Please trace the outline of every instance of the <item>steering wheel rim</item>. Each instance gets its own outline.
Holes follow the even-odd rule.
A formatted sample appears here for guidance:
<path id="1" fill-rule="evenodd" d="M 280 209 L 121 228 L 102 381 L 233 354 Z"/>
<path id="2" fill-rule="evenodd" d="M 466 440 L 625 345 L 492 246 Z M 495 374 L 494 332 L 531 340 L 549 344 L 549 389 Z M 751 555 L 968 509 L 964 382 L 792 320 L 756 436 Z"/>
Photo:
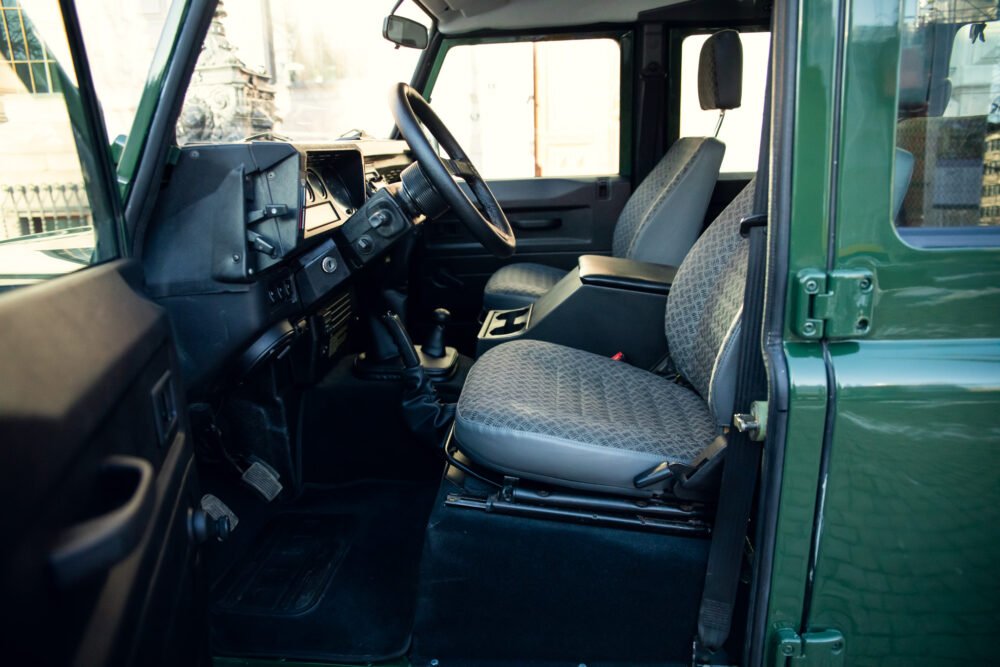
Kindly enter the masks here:
<path id="1" fill-rule="evenodd" d="M 405 83 L 399 83 L 393 89 L 390 101 L 391 111 L 397 126 L 413 152 L 424 174 L 454 213 L 484 247 L 499 258 L 511 257 L 516 249 L 516 241 L 513 229 L 493 194 L 457 141 L 420 93 Z M 421 126 L 421 122 L 451 158 L 443 160 L 434 149 Z M 453 178 L 462 178 L 467 184 L 481 207 L 481 212 Z"/>

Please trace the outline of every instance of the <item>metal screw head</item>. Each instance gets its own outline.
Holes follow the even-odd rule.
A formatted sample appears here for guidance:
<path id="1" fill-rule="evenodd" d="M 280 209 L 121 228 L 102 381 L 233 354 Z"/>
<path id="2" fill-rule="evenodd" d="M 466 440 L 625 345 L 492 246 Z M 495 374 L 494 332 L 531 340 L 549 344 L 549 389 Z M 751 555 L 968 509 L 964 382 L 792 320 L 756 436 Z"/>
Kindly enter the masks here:
<path id="1" fill-rule="evenodd" d="M 859 287 L 861 291 L 867 291 L 872 287 L 872 283 L 871 279 L 867 278 L 860 279 Z"/>
<path id="2" fill-rule="evenodd" d="M 429 663 L 430 667 L 437 667 L 439 664 L 439 660 L 437 659 L 431 659 Z"/>
<path id="3" fill-rule="evenodd" d="M 191 160 L 192 159 L 199 159 L 200 157 L 200 152 L 196 150 L 195 150 L 190 153 Z"/>
<path id="4" fill-rule="evenodd" d="M 814 293 L 818 291 L 818 283 L 814 280 L 811 279 L 806 281 L 805 286 L 804 286 L 807 293 Z"/>
<path id="5" fill-rule="evenodd" d="M 274 171 L 269 171 L 267 174 L 267 178 L 270 180 L 272 180 L 277 177 Z"/>
<path id="6" fill-rule="evenodd" d="M 810 322 L 805 322 L 802 327 L 804 333 L 808 335 L 815 333 L 816 328 L 814 323 Z"/>
<path id="7" fill-rule="evenodd" d="M 238 263 L 241 259 L 241 255 L 235 252 L 232 256 L 232 261 L 233 259 L 234 263 Z"/>
<path id="8" fill-rule="evenodd" d="M 832 643 L 831 647 L 833 651 L 840 651 L 843 647 L 843 642 L 841 641 L 836 641 Z"/>
<path id="9" fill-rule="evenodd" d="M 782 653 L 787 656 L 791 656 L 794 652 L 794 647 L 790 644 L 783 644 L 781 648 Z"/>

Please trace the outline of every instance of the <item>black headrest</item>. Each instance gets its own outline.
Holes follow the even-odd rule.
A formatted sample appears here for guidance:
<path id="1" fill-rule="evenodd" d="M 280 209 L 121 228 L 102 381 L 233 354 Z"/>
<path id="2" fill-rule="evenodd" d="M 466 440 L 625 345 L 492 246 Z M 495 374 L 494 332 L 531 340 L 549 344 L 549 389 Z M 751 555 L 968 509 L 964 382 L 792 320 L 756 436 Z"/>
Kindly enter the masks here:
<path id="1" fill-rule="evenodd" d="M 734 30 L 723 30 L 712 35 L 704 44 L 701 50 L 699 61 L 698 88 L 701 108 L 705 110 L 714 109 L 732 109 L 740 107 L 742 88 L 742 44 L 738 32 Z"/>

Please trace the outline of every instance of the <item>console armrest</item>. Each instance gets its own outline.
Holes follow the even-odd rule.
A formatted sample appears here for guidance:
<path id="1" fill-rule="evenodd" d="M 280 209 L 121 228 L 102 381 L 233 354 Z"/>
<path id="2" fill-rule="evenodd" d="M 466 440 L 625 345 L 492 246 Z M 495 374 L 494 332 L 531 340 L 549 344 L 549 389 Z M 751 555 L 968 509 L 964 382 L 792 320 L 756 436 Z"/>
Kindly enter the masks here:
<path id="1" fill-rule="evenodd" d="M 579 256 L 579 277 L 583 284 L 657 294 L 668 294 L 677 271 L 676 267 L 605 256 L 591 255 Z"/>

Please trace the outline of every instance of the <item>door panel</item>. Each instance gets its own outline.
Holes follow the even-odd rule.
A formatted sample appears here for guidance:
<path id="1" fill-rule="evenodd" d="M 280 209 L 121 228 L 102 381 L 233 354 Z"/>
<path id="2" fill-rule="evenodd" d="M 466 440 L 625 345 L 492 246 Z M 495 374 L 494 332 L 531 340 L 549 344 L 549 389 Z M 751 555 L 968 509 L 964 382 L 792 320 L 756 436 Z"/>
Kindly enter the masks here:
<path id="1" fill-rule="evenodd" d="M 119 260 L 6 294 L 0 300 L 0 378 L 0 497 L 7 511 L 0 515 L 0 528 L 9 547 L 0 551 L 0 587 L 4 601 L 2 652 L 30 664 L 66 665 L 197 664 L 202 639 L 194 574 L 195 551 L 187 535 L 187 513 L 199 500 L 178 369 L 165 312 L 133 290 L 140 271 L 136 264 Z M 150 474 L 148 493 L 142 494 L 144 467 Z"/>
<path id="2" fill-rule="evenodd" d="M 476 321 L 482 304 L 482 291 L 490 275 L 508 262 L 538 262 L 570 270 L 581 254 L 610 254 L 615 223 L 631 192 L 630 184 L 625 178 L 614 177 L 539 178 L 490 181 L 489 185 L 515 229 L 517 250 L 513 260 L 501 260 L 489 255 L 456 218 L 448 214 L 428 224 L 425 237 L 425 260 L 422 264 L 421 303 L 430 308 L 443 306 L 451 309 L 458 325 Z"/>

